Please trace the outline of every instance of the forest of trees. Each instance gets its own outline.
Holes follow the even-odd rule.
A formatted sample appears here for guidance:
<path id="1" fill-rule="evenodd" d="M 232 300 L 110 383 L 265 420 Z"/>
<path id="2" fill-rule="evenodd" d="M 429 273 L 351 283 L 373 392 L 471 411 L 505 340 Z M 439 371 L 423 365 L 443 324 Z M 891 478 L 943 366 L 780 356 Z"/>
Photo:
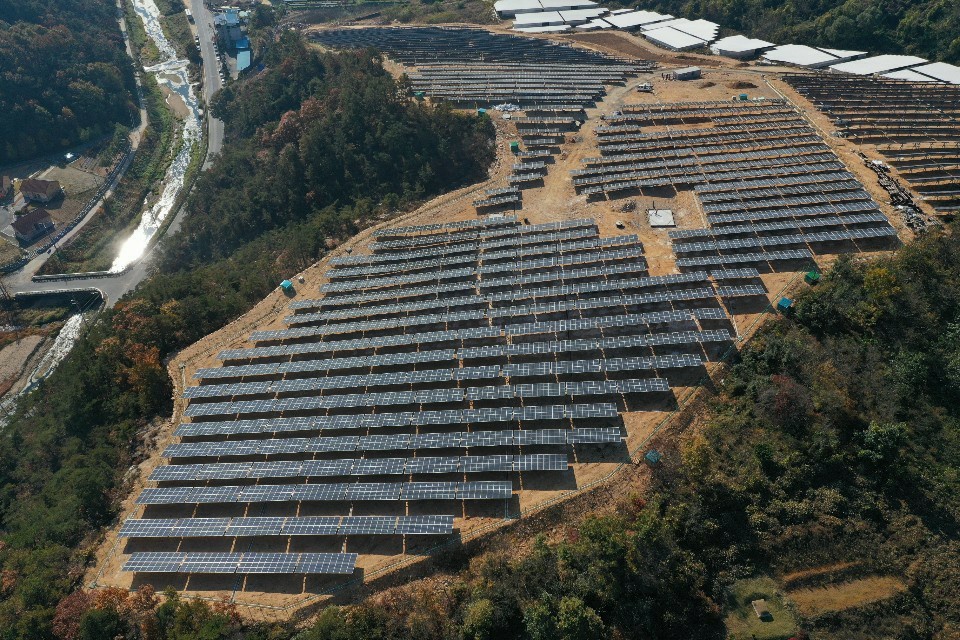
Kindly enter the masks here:
<path id="1" fill-rule="evenodd" d="M 277 47 L 274 68 L 244 83 L 222 107 L 240 115 L 265 86 L 286 86 L 292 97 L 284 103 L 244 117 L 251 135 L 236 136 L 226 144 L 222 159 L 199 180 L 184 230 L 169 245 L 160 271 L 131 296 L 94 322 L 55 373 L 20 405 L 0 438 L 0 640 L 53 639 L 57 603 L 77 586 L 99 530 L 115 518 L 125 472 L 135 461 L 143 430 L 155 418 L 169 414 L 171 390 L 163 359 L 245 312 L 286 277 L 316 261 L 328 248 L 328 241 L 345 238 L 380 217 L 455 185 L 484 177 L 493 157 L 493 128 L 488 119 L 410 103 L 398 97 L 398 85 L 368 53 L 320 56 L 307 51 L 297 36 L 289 33 Z M 155 638 L 175 639 L 228 637 L 180 631 L 174 627 Z M 122 624 L 93 604 L 92 626 Z M 114 638 L 82 630 L 78 638 Z M 228 127 L 240 127 L 227 116 Z"/>
<path id="2" fill-rule="evenodd" d="M 878 53 L 907 53 L 950 62 L 960 62 L 960 3 L 951 0 L 650 0 L 643 8 L 662 10 L 679 16 L 712 20 L 725 27 L 777 43 L 793 43 L 862 50 Z"/>
<path id="3" fill-rule="evenodd" d="M 0 153 L 0 164 L 9 163 L 62 149 L 113 133 L 116 125 L 129 126 L 135 115 L 133 65 L 126 53 L 116 14 L 116 5 L 110 0 L 0 0 Z"/>

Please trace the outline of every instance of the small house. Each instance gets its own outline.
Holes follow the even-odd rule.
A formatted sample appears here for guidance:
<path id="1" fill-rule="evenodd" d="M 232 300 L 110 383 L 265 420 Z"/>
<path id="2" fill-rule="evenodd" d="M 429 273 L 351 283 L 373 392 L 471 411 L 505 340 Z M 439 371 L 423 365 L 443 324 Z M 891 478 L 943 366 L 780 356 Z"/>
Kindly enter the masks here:
<path id="1" fill-rule="evenodd" d="M 805 274 L 805 280 L 808 284 L 813 285 L 817 284 L 821 278 L 821 274 L 815 270 L 811 270 Z"/>
<path id="2" fill-rule="evenodd" d="M 25 200 L 36 202 L 47 203 L 55 199 L 61 195 L 62 191 L 61 184 L 57 181 L 52 181 L 37 179 L 26 179 L 21 182 L 20 191 Z"/>
<path id="3" fill-rule="evenodd" d="M 674 70 L 670 73 L 673 80 L 693 80 L 701 78 L 701 68 L 692 66 L 690 67 L 686 67 Z"/>
<path id="4" fill-rule="evenodd" d="M 45 209 L 37 208 L 17 218 L 12 224 L 16 238 L 23 244 L 29 244 L 38 238 L 53 231 L 55 226 L 49 214 Z"/>
<path id="5" fill-rule="evenodd" d="M 644 455 L 644 459 L 648 464 L 652 465 L 656 465 L 660 462 L 662 458 L 662 454 L 655 449 L 651 449 Z"/>

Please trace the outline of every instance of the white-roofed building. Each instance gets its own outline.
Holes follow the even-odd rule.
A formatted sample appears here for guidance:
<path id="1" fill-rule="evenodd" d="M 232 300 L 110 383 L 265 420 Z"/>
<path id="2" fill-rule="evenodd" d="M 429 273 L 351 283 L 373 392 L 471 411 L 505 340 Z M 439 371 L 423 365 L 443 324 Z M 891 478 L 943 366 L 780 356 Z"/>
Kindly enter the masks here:
<path id="1" fill-rule="evenodd" d="M 691 49 L 706 45 L 706 41 L 670 27 L 664 27 L 642 32 L 642 35 L 656 45 L 672 50 L 679 51 Z"/>
<path id="2" fill-rule="evenodd" d="M 666 15 L 648 11 L 629 11 L 624 13 L 613 14 L 604 18 L 611 24 L 620 29 L 630 29 L 662 22 L 673 19 L 671 15 Z"/>
<path id="3" fill-rule="evenodd" d="M 913 71 L 954 85 L 960 85 L 960 67 L 950 64 L 942 62 L 936 62 L 913 68 Z"/>
<path id="4" fill-rule="evenodd" d="M 641 27 L 644 31 L 663 28 L 671 28 L 695 37 L 702 41 L 709 42 L 713 41 L 716 37 L 719 27 L 716 23 L 704 20 L 690 20 L 683 18 L 676 18 L 676 19 L 655 23 Z"/>
<path id="5" fill-rule="evenodd" d="M 901 80 L 905 80 L 915 82 L 940 82 L 933 78 L 929 77 L 910 69 L 903 69 L 880 75 L 883 78 Z"/>
<path id="6" fill-rule="evenodd" d="M 567 31 L 571 29 L 570 25 L 563 24 L 561 25 L 556 25 L 542 26 L 514 28 L 515 31 L 526 33 L 559 33 Z"/>
<path id="7" fill-rule="evenodd" d="M 925 59 L 914 56 L 898 55 L 880 55 L 873 57 L 831 65 L 830 69 L 839 72 L 865 76 L 883 73 L 920 65 L 927 63 Z"/>
<path id="8" fill-rule="evenodd" d="M 613 25 L 606 20 L 610 17 L 608 16 L 605 18 L 600 18 L 592 20 L 585 24 L 575 27 L 580 30 L 612 29 Z"/>
<path id="9" fill-rule="evenodd" d="M 584 24 L 606 13 L 606 10 L 601 8 L 590 8 L 586 9 L 562 10 L 560 12 L 562 18 L 567 25 L 575 25 Z"/>
<path id="10" fill-rule="evenodd" d="M 563 25 L 564 21 L 561 15 L 558 11 L 542 11 L 534 13 L 522 13 L 515 16 L 513 27 L 514 29 L 547 26 Z"/>
<path id="11" fill-rule="evenodd" d="M 838 59 L 836 56 L 806 45 L 787 44 L 776 47 L 761 56 L 764 61 L 771 64 L 780 64 L 808 68 L 822 68 L 837 63 Z"/>
<path id="12" fill-rule="evenodd" d="M 836 57 L 837 59 L 835 63 L 838 63 L 855 60 L 863 58 L 867 56 L 869 52 L 861 51 L 844 50 L 818 47 L 818 49 Z"/>
<path id="13" fill-rule="evenodd" d="M 501 19 L 515 16 L 522 13 L 535 12 L 542 12 L 543 8 L 539 0 L 498 0 L 494 5 L 494 9 Z"/>
<path id="14" fill-rule="evenodd" d="M 599 4 L 591 0 L 540 0 L 540 4 L 544 10 L 553 11 L 557 11 L 581 9 L 598 8 Z"/>
<path id="15" fill-rule="evenodd" d="M 766 41 L 746 37 L 738 34 L 715 41 L 710 47 L 712 54 L 724 56 L 739 59 L 748 59 L 756 57 L 762 51 L 776 46 L 774 44 Z"/>

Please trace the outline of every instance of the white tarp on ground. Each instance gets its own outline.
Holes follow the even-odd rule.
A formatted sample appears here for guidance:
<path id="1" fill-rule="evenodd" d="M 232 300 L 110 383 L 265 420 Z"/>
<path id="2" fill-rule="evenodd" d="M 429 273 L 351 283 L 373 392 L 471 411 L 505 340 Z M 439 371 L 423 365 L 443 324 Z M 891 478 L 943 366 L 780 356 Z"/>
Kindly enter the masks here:
<path id="1" fill-rule="evenodd" d="M 587 30 L 600 29 L 608 29 L 613 28 L 613 25 L 609 23 L 606 19 L 595 19 L 583 25 L 578 26 L 577 29 Z"/>
<path id="2" fill-rule="evenodd" d="M 936 62 L 913 68 L 913 70 L 927 76 L 953 84 L 960 85 L 960 67 L 950 64 L 942 62 Z"/>
<path id="3" fill-rule="evenodd" d="M 840 72 L 861 75 L 872 75 L 909 67 L 925 64 L 927 60 L 916 56 L 896 55 L 880 55 L 873 57 L 831 65 L 830 69 Z"/>
<path id="4" fill-rule="evenodd" d="M 777 47 L 763 54 L 762 58 L 766 61 L 775 64 L 782 64 L 810 68 L 818 68 L 837 63 L 838 58 L 833 55 L 806 45 L 786 44 Z"/>
<path id="5" fill-rule="evenodd" d="M 515 31 L 526 33 L 558 33 L 567 31 L 572 28 L 568 25 L 551 25 L 547 26 L 542 26 L 518 28 L 514 28 Z"/>
<path id="6" fill-rule="evenodd" d="M 655 44 L 674 50 L 682 50 L 694 48 L 705 45 L 706 41 L 670 27 L 665 27 L 643 32 L 643 36 Z"/>

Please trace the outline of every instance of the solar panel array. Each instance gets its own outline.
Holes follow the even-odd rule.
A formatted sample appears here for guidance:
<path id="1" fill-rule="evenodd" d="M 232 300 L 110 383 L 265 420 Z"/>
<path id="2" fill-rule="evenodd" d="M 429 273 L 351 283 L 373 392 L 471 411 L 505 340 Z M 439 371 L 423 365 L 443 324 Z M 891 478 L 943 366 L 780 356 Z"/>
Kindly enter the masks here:
<path id="1" fill-rule="evenodd" d="M 874 145 L 912 189 L 938 212 L 949 213 L 960 210 L 960 86 L 920 83 L 861 76 L 814 74 L 810 75 L 788 75 L 783 78 L 831 119 L 843 136 L 864 144 Z"/>
<path id="2" fill-rule="evenodd" d="M 333 48 L 376 48 L 408 68 L 409 88 L 412 95 L 450 103 L 457 107 L 486 108 L 506 103 L 523 108 L 525 115 L 513 119 L 523 146 L 523 153 L 507 180 L 508 185 L 472 202 L 479 212 L 521 208 L 523 189 L 537 185 L 548 173 L 546 161 L 565 140 L 565 134 L 577 131 L 586 117 L 585 108 L 593 106 L 606 95 L 605 85 L 622 84 L 627 76 L 657 66 L 652 62 L 619 59 L 590 50 L 547 40 L 470 28 L 436 27 L 378 27 L 358 29 L 324 30 L 310 36 L 325 46 Z"/>
<path id="3" fill-rule="evenodd" d="M 601 157 L 585 159 L 585 168 L 571 172 L 576 190 L 591 197 L 611 196 L 649 188 L 694 188 L 710 227 L 669 232 L 680 270 L 735 270 L 749 264 L 766 269 L 799 268 L 815 254 L 889 247 L 897 241 L 897 234 L 875 202 L 806 121 L 784 100 L 764 100 L 749 102 L 698 102 L 653 104 L 628 107 L 597 129 Z M 725 288 L 724 298 L 750 294 L 751 288 Z"/>
<path id="4" fill-rule="evenodd" d="M 491 217 L 480 223 L 407 227 L 378 231 L 370 254 L 334 259 L 320 298 L 293 302 L 286 329 L 253 332 L 250 347 L 219 353 L 224 366 L 199 370 L 184 396 L 189 402 L 174 442 L 161 453 L 168 463 L 157 467 L 137 499 L 143 517 L 126 521 L 121 536 L 133 539 L 262 537 L 451 534 L 455 518 L 470 505 L 509 500 L 528 474 L 568 474 L 571 463 L 598 446 L 624 446 L 620 412 L 651 409 L 672 395 L 670 380 L 697 371 L 726 348 L 732 336 L 720 296 L 740 295 L 717 285 L 706 271 L 654 277 L 647 274 L 641 243 L 635 235 L 600 238 L 594 220 L 583 219 L 540 225 L 520 225 L 516 219 Z M 188 554 L 152 556 L 131 555 L 127 571 L 253 572 L 244 555 L 194 559 Z M 266 560 L 263 571 L 336 572 L 350 564 L 304 560 L 305 554 L 285 554 Z M 418 515 L 396 516 L 396 503 L 417 505 Z M 302 511 L 304 505 L 324 506 L 323 516 Z M 211 519 L 204 506 L 222 510 Z"/>

